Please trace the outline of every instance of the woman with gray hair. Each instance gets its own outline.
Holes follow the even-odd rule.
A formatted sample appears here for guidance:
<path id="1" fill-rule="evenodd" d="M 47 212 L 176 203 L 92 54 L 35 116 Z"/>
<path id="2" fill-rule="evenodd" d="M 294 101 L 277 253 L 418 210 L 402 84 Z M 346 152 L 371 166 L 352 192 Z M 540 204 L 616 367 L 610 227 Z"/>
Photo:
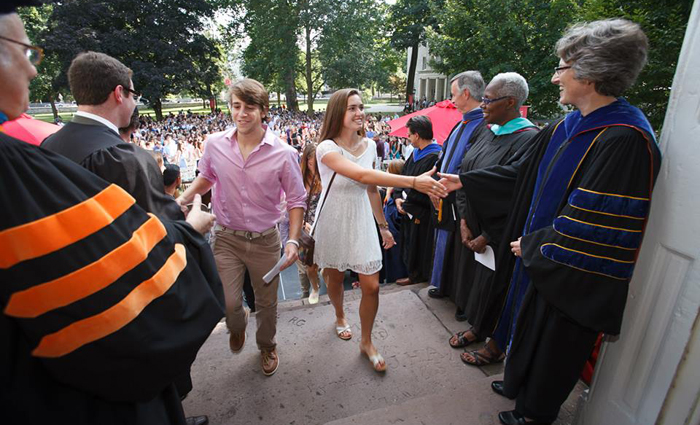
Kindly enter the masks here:
<path id="1" fill-rule="evenodd" d="M 511 331 L 504 380 L 492 382 L 493 391 L 516 400 L 515 410 L 499 413 L 502 424 L 550 424 L 556 419 L 561 405 L 575 385 L 600 333 L 619 335 L 630 280 L 642 240 L 653 188 L 660 164 L 660 154 L 652 128 L 642 112 L 619 96 L 634 83 L 646 60 L 648 40 L 637 24 L 620 18 L 579 24 L 570 28 L 556 45 L 560 60 L 551 81 L 559 87 L 560 102 L 575 107 L 575 111 L 539 134 L 531 150 L 519 163 L 509 167 L 495 167 L 455 176 L 444 175 L 442 181 L 448 191 L 463 188 L 468 199 L 473 200 L 480 214 L 488 215 L 505 204 L 511 212 L 505 235 L 509 238 L 511 255 L 498 264 L 494 280 L 506 279 L 510 284 L 500 323 L 510 326 Z M 510 179 L 513 183 L 513 200 L 505 202 L 489 191 L 488 181 L 498 180 L 501 184 Z"/>

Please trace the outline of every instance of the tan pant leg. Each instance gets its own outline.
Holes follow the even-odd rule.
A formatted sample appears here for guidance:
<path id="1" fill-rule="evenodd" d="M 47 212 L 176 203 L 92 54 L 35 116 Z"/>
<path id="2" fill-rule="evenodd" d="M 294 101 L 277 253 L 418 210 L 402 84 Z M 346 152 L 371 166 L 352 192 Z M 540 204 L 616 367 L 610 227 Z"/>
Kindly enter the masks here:
<path id="1" fill-rule="evenodd" d="M 271 349 L 276 347 L 277 302 L 278 293 L 279 276 L 275 277 L 268 285 L 261 278 L 272 269 L 281 256 L 280 237 L 278 231 L 268 235 L 257 238 L 249 242 L 250 248 L 245 258 L 245 264 L 250 274 L 252 285 L 255 293 L 257 330 L 256 337 L 257 344 L 260 349 Z"/>
<path id="2" fill-rule="evenodd" d="M 245 255 L 245 247 L 240 238 L 236 237 L 230 231 L 224 230 L 216 232 L 216 238 L 213 251 L 218 271 L 222 281 L 224 290 L 226 307 L 226 322 L 228 329 L 232 332 L 241 332 L 245 330 L 247 324 L 245 320 L 245 314 L 242 304 L 242 290 L 244 281 L 245 265 L 242 257 Z"/>
<path id="3" fill-rule="evenodd" d="M 298 272 L 298 276 L 300 281 L 300 285 L 303 293 L 309 293 L 311 287 L 309 278 L 307 274 L 307 268 L 300 260 L 296 260 L 296 265 Z"/>

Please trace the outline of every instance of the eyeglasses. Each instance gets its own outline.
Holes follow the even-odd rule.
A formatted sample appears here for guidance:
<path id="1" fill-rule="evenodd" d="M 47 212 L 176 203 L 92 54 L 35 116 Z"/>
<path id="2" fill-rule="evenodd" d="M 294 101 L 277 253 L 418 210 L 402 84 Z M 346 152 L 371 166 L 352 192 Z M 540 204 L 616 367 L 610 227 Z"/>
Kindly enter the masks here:
<path id="1" fill-rule="evenodd" d="M 42 48 L 38 46 L 31 45 L 15 40 L 2 36 L 0 36 L 0 39 L 2 39 L 25 47 L 26 51 L 25 53 L 27 58 L 32 65 L 36 66 L 40 64 L 44 56 L 44 53 Z"/>
<path id="2" fill-rule="evenodd" d="M 559 76 L 566 70 L 572 68 L 572 66 L 559 66 L 554 68 L 554 73 L 558 76 Z"/>
<path id="3" fill-rule="evenodd" d="M 485 98 L 487 97 L 482 97 L 482 103 L 486 105 L 488 105 L 495 102 L 511 97 L 512 96 L 504 96 L 497 98 L 493 99 Z"/>
<path id="4" fill-rule="evenodd" d="M 132 94 L 133 97 L 136 103 L 137 102 L 141 99 L 141 93 L 140 93 L 129 88 L 125 87 L 122 86 L 124 90 Z"/>

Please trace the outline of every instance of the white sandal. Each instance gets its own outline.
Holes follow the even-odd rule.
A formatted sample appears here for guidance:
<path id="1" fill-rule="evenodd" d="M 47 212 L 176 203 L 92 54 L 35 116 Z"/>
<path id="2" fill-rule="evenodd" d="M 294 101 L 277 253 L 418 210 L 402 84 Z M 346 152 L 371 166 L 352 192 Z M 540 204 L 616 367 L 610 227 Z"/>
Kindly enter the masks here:
<path id="1" fill-rule="evenodd" d="M 374 370 L 381 373 L 386 372 L 387 368 L 387 364 L 381 354 L 377 353 L 373 355 L 369 355 L 365 351 L 361 349 L 362 354 L 368 357 L 373 366 Z M 380 367 L 381 364 L 383 364 L 383 368 Z"/>
<path id="2" fill-rule="evenodd" d="M 348 324 L 344 326 L 336 326 L 336 332 L 338 337 L 342 340 L 346 341 L 352 339 L 352 335 L 351 326 Z M 340 335 L 346 332 L 350 334 L 350 336 L 348 337 L 343 337 Z"/>
<path id="3" fill-rule="evenodd" d="M 313 291 L 313 289 L 310 295 L 309 294 L 308 300 L 309 304 L 317 304 L 319 301 L 319 291 Z"/>

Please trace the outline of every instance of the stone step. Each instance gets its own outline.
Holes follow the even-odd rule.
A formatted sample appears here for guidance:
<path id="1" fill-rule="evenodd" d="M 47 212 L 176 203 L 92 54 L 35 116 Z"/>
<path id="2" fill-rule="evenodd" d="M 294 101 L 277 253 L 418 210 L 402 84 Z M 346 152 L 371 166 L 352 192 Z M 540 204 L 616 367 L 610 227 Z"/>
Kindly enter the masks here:
<path id="1" fill-rule="evenodd" d="M 492 381 L 503 379 L 502 375 L 495 375 L 465 384 L 462 388 L 412 399 L 400 404 L 392 405 L 329 422 L 326 425 L 431 425 L 435 424 L 446 425 L 495 425 L 500 424 L 497 412 L 514 409 L 515 402 L 494 393 L 490 386 Z M 561 409 L 559 416 L 553 425 L 569 425 L 573 423 L 578 402 L 586 386 L 579 383 Z"/>
<path id="2" fill-rule="evenodd" d="M 208 414 L 211 424 L 275 424 L 310 425 L 330 423 L 498 424 L 497 412 L 512 409 L 514 403 L 495 394 L 490 390 L 490 382 L 502 374 L 503 364 L 477 368 L 464 365 L 459 358 L 461 351 L 450 348 L 447 342 L 453 332 L 469 328 L 467 323 L 454 321 L 454 305 L 443 299 L 437 300 L 427 297 L 426 285 L 397 286 L 384 284 L 380 293 L 380 304 L 373 332 L 373 341 L 387 361 L 388 371 L 384 374 L 374 373 L 368 360 L 359 353 L 360 322 L 358 313 L 361 291 L 356 289 L 345 293 L 345 312 L 353 332 L 352 341 L 342 341 L 334 334 L 335 313 L 326 296 L 319 304 L 311 306 L 300 300 L 280 302 L 278 312 L 277 339 L 281 366 L 273 377 L 263 377 L 260 366 L 260 355 L 255 342 L 256 316 L 251 316 L 248 326 L 246 347 L 237 356 L 228 350 L 228 336 L 224 322 L 218 325 L 200 351 L 192 368 L 193 390 L 183 403 L 187 416 Z M 579 391 L 571 395 L 556 425 L 569 425 Z"/>
<path id="3" fill-rule="evenodd" d="M 260 366 L 260 355 L 255 343 L 256 318 L 252 316 L 248 326 L 246 346 L 239 355 L 232 355 L 228 348 L 228 336 L 223 322 L 217 327 L 200 351 L 192 369 L 194 389 L 183 403 L 188 415 L 209 415 L 211 424 L 320 424 L 436 393 L 462 388 L 468 382 L 484 379 L 486 375 L 480 369 L 465 366 L 459 359 L 459 352 L 445 344 L 450 334 L 413 290 L 383 288 L 373 334 L 374 343 L 387 360 L 388 370 L 384 375 L 374 372 L 367 358 L 360 355 L 359 298 L 351 300 L 346 296 L 345 311 L 354 334 L 351 341 L 342 341 L 335 335 L 334 324 L 335 315 L 332 306 L 326 305 L 279 310 L 277 336 L 280 366 L 276 374 L 270 377 L 263 376 Z"/>
<path id="4" fill-rule="evenodd" d="M 360 424 L 385 425 L 399 424 L 404 425 L 425 425 L 429 424 L 454 425 L 493 425 L 500 424 L 497 416 L 499 411 L 514 409 L 514 402 L 496 394 L 490 389 L 490 383 L 496 379 L 502 379 L 498 375 L 467 383 L 459 389 L 442 392 L 412 399 L 400 404 L 386 406 L 375 410 L 358 414 L 345 418 L 329 422 L 328 425 L 356 425 Z"/>

